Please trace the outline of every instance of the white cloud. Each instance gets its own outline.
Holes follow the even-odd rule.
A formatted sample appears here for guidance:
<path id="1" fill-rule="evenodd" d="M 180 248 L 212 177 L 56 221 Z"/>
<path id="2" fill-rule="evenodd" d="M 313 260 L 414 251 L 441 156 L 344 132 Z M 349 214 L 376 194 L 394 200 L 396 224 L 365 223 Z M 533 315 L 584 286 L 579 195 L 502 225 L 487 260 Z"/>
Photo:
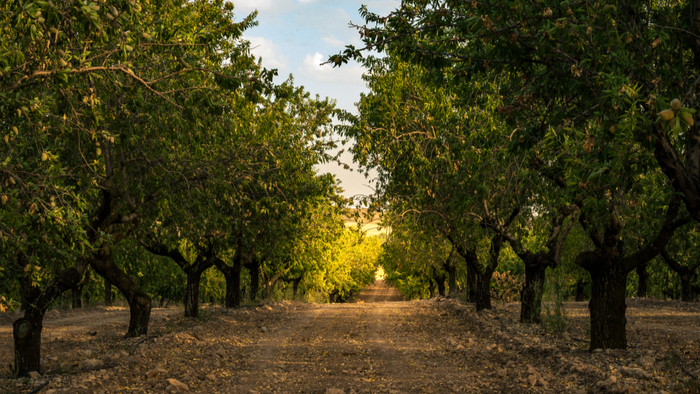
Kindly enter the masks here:
<path id="1" fill-rule="evenodd" d="M 253 55 L 257 57 L 262 57 L 264 66 L 268 68 L 276 68 L 280 70 L 288 69 L 287 60 L 283 54 L 280 47 L 271 40 L 263 37 L 246 37 L 243 39 L 250 41 Z"/>
<path id="2" fill-rule="evenodd" d="M 332 35 L 331 36 L 323 37 L 322 40 L 327 43 L 334 47 L 343 47 L 345 46 L 344 42 L 336 38 Z"/>
<path id="3" fill-rule="evenodd" d="M 347 83 L 357 85 L 364 85 L 364 81 L 360 78 L 365 70 L 359 65 L 345 65 L 334 68 L 330 65 L 320 65 L 327 60 L 327 57 L 317 52 L 314 54 L 307 54 L 304 60 L 303 68 L 302 72 L 306 75 L 319 82 L 330 83 Z"/>

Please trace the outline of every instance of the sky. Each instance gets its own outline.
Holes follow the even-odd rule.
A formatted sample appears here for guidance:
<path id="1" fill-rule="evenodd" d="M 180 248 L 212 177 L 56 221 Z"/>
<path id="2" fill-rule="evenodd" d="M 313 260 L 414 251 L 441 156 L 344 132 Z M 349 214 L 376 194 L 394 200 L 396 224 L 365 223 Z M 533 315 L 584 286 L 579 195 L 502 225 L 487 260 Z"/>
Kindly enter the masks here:
<path id="1" fill-rule="evenodd" d="M 280 71 L 275 83 L 281 83 L 293 74 L 295 85 L 302 86 L 313 95 L 335 99 L 338 107 L 357 114 L 355 103 L 359 101 L 360 93 L 368 91 L 361 77 L 364 70 L 360 65 L 351 63 L 333 69 L 330 65 L 320 66 L 330 55 L 339 53 L 347 45 L 362 46 L 357 30 L 349 27 L 350 21 L 361 26 L 365 23 L 357 11 L 364 3 L 371 12 L 385 15 L 399 6 L 400 0 L 233 0 L 234 12 L 242 19 L 257 9 L 259 25 L 246 31 L 243 37 L 251 42 L 254 56 L 262 57 L 263 67 L 276 68 Z M 355 171 L 345 170 L 335 162 L 317 166 L 319 172 L 332 172 L 339 179 L 347 197 L 372 194 L 371 182 L 372 176 L 365 178 L 351 162 L 351 156 L 347 154 L 340 158 Z"/>

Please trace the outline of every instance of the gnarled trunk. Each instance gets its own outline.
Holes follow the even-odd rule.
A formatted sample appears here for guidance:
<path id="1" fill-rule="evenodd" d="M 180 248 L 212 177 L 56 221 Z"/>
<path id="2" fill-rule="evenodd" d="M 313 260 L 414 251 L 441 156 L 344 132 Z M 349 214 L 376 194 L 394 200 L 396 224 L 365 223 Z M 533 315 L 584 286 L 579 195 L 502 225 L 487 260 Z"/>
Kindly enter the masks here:
<path id="1" fill-rule="evenodd" d="M 187 279 L 185 296 L 184 301 L 184 316 L 197 318 L 198 316 L 199 291 L 201 279 L 201 271 L 196 269 L 193 267 L 188 267 L 185 271 Z"/>
<path id="2" fill-rule="evenodd" d="M 48 305 L 62 294 L 80 282 L 88 263 L 80 259 L 73 267 L 59 273 L 47 284 L 41 287 L 35 287 L 29 275 L 24 276 L 20 282 L 20 294 L 25 305 L 24 316 L 13 322 L 14 356 L 13 375 L 20 377 L 27 376 L 30 371 L 39 371 L 41 354 L 41 334 L 43 327 L 43 318 Z M 20 266 L 24 266 L 21 256 L 18 261 Z"/>
<path id="3" fill-rule="evenodd" d="M 118 288 L 129 304 L 130 310 L 130 320 L 128 329 L 125 335 L 126 338 L 139 336 L 147 334 L 150 317 L 151 307 L 151 300 L 149 296 L 142 292 L 132 278 L 124 272 L 113 262 L 111 249 L 101 251 L 91 262 L 91 267 L 101 276 Z"/>
<path id="4" fill-rule="evenodd" d="M 584 301 L 585 301 L 585 288 L 586 282 L 582 279 L 578 279 L 577 283 L 576 284 L 576 288 L 575 301 L 579 302 Z"/>
<path id="5" fill-rule="evenodd" d="M 638 276 L 638 284 L 637 297 L 643 298 L 647 298 L 647 293 L 648 277 L 649 275 L 647 271 L 647 263 L 645 263 L 640 265 L 636 268 L 636 272 Z"/>
<path id="6" fill-rule="evenodd" d="M 434 279 L 437 286 L 437 290 L 439 295 L 444 297 L 445 295 L 445 276 L 437 270 L 435 270 L 433 275 L 433 279 Z"/>
<path id="7" fill-rule="evenodd" d="M 684 302 L 691 302 L 695 300 L 695 295 L 693 290 L 692 283 L 693 279 L 696 277 L 690 273 L 680 274 L 681 286 L 681 300 Z"/>
<path id="8" fill-rule="evenodd" d="M 250 289 L 250 301 L 253 302 L 256 300 L 259 293 L 260 287 L 260 261 L 256 258 L 252 258 L 250 263 L 245 265 L 249 270 L 251 280 Z"/>
<path id="9" fill-rule="evenodd" d="M 541 313 L 542 297 L 544 289 L 545 275 L 547 266 L 538 261 L 525 262 L 525 281 L 521 295 L 521 309 L 520 322 L 531 324 L 541 322 L 540 317 Z"/>
<path id="10" fill-rule="evenodd" d="M 467 271 L 467 302 L 476 302 L 477 277 L 477 269 L 473 268 L 468 264 Z"/>
<path id="11" fill-rule="evenodd" d="M 592 289 L 592 295 L 589 306 L 591 321 L 591 349 L 626 349 L 627 345 L 626 330 L 626 306 L 625 297 L 627 274 L 619 269 L 619 265 L 612 263 L 591 271 Z"/>
<path id="12" fill-rule="evenodd" d="M 104 279 L 104 296 L 105 306 L 112 306 L 113 301 L 112 292 L 112 284 L 106 279 Z"/>

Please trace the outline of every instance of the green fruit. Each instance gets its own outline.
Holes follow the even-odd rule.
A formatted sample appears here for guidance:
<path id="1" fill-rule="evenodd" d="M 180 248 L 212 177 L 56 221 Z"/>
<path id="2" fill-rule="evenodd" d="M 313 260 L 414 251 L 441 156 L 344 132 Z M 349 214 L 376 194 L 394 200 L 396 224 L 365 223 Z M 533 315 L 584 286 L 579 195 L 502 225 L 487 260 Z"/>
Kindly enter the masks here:
<path id="1" fill-rule="evenodd" d="M 673 111 L 677 111 L 680 109 L 681 105 L 681 103 L 679 99 L 676 98 L 672 100 L 671 104 L 671 108 Z"/>
<path id="2" fill-rule="evenodd" d="M 113 21 L 114 20 L 114 16 L 112 14 L 108 13 L 107 12 L 106 17 L 109 21 Z"/>
<path id="3" fill-rule="evenodd" d="M 66 61 L 60 58 L 58 59 L 58 63 L 61 67 L 65 67 L 69 64 Z"/>
<path id="4" fill-rule="evenodd" d="M 7 203 L 8 199 L 9 198 L 5 195 L 1 195 L 3 196 L 0 196 L 0 202 L 3 206 L 4 205 Z"/>
<path id="5" fill-rule="evenodd" d="M 42 152 L 41 156 L 41 160 L 44 161 L 46 161 L 48 159 L 48 155 L 44 152 Z"/>
<path id="6" fill-rule="evenodd" d="M 686 113 L 682 113 L 681 116 L 681 117 L 689 127 L 694 125 L 694 120 L 692 116 Z"/>
<path id="7" fill-rule="evenodd" d="M 661 111 L 659 115 L 660 115 L 662 120 L 667 121 L 672 119 L 675 117 L 675 113 L 673 110 L 669 109 L 666 110 L 662 111 Z"/>

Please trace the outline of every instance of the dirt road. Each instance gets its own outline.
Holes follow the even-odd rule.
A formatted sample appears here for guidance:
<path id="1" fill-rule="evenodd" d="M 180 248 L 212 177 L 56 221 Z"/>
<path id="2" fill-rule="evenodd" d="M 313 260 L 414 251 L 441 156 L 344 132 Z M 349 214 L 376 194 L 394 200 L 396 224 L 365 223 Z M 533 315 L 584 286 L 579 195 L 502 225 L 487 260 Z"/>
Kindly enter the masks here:
<path id="1" fill-rule="evenodd" d="M 538 326 L 528 326 L 517 324 L 517 308 L 502 307 L 476 314 L 471 306 L 447 299 L 404 302 L 396 291 L 378 281 L 358 296 L 354 304 L 305 304 L 287 301 L 231 310 L 209 308 L 204 311 L 202 320 L 184 319 L 173 315 L 177 310 L 156 311 L 149 338 L 122 339 L 127 320 L 122 311 L 92 310 L 48 319 L 46 326 L 52 337 L 43 343 L 44 368 L 42 377 L 29 381 L 0 379 L 0 392 L 25 393 L 51 377 L 46 393 L 157 393 L 174 391 L 185 384 L 189 393 L 345 393 L 539 393 L 634 392 L 639 393 L 678 392 L 688 380 L 683 370 L 698 374 L 695 338 L 669 337 L 667 330 L 661 336 L 676 348 L 675 359 L 668 356 L 669 349 L 634 348 L 626 351 L 588 352 L 582 339 L 548 335 Z M 0 331 L 0 366 L 10 363 L 11 350 L 4 325 Z M 682 314 L 693 326 L 699 315 L 695 309 Z M 668 304 L 665 314 L 676 307 Z M 87 331 L 97 331 L 97 335 L 88 335 Z"/>

